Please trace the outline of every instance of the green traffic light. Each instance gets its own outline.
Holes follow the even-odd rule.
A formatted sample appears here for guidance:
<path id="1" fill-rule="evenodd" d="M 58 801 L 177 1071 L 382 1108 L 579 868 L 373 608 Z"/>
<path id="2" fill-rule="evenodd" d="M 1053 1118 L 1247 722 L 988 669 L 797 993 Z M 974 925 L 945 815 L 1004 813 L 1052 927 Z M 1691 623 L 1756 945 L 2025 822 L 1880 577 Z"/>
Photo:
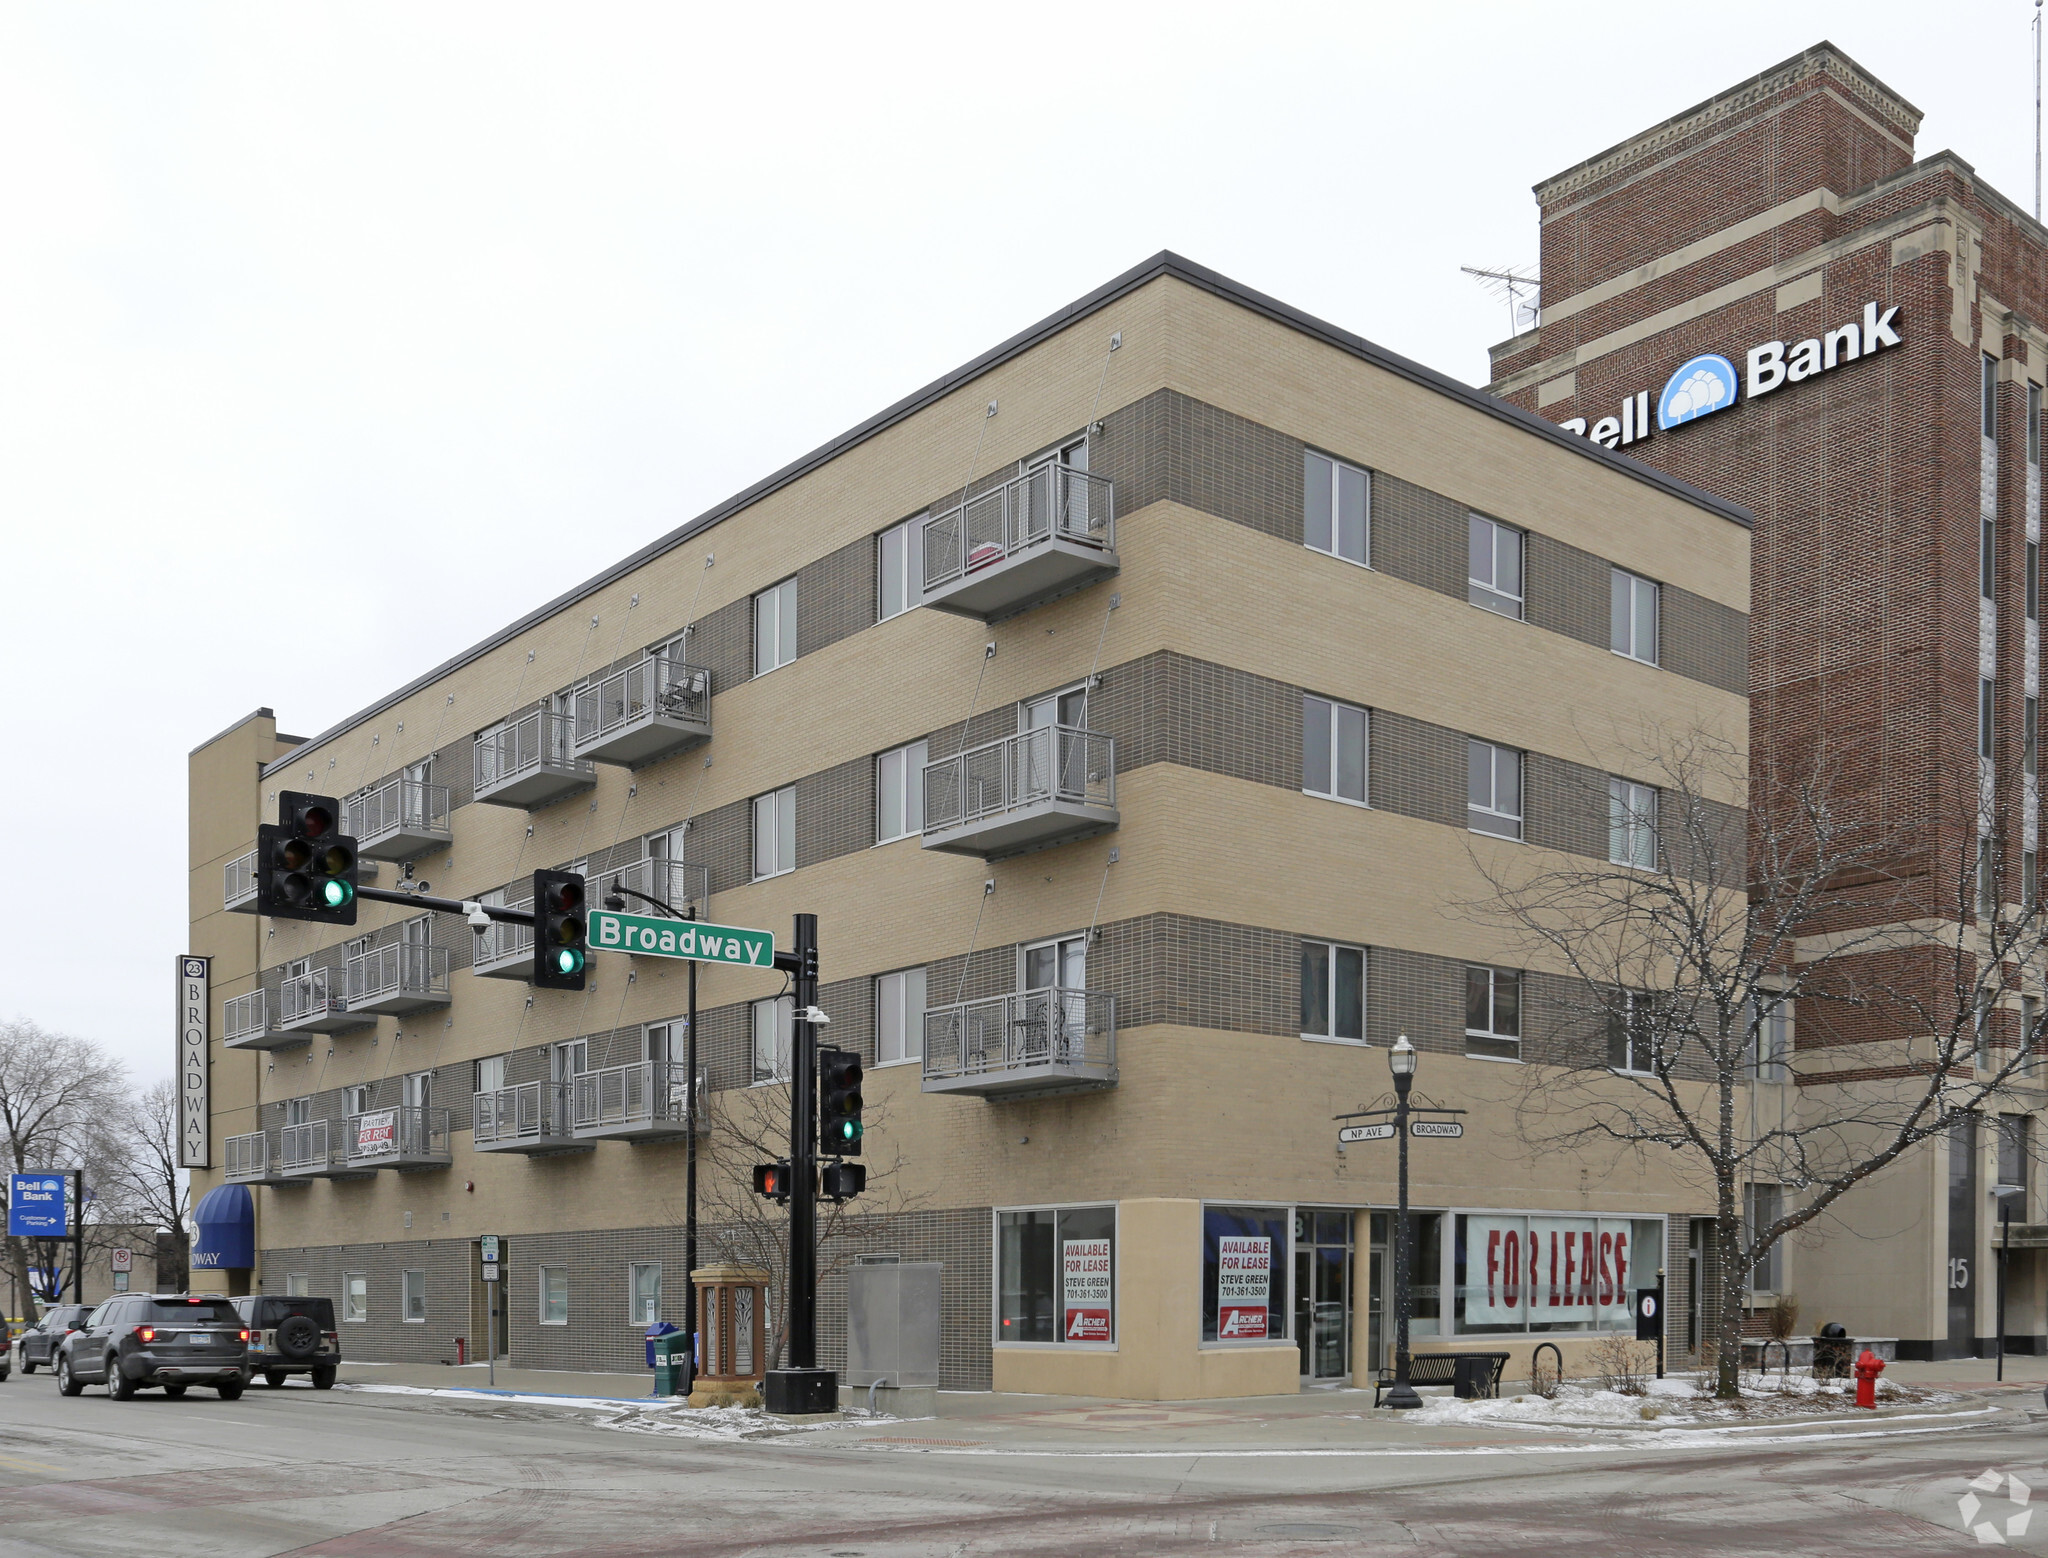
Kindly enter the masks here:
<path id="1" fill-rule="evenodd" d="M 561 948 L 555 955 L 555 960 L 558 971 L 564 975 L 573 975 L 582 971 L 585 961 L 583 952 L 577 948 Z"/>
<path id="2" fill-rule="evenodd" d="M 320 884 L 319 892 L 322 903 L 327 909 L 339 909 L 349 904 L 354 896 L 354 889 L 345 879 L 331 878 Z"/>

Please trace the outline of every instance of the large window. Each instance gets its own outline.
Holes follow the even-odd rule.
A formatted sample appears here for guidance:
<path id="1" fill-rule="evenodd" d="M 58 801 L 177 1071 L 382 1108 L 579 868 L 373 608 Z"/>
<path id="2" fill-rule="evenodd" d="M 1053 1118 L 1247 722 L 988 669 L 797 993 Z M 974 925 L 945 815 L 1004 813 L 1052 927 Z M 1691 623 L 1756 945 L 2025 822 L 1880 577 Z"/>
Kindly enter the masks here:
<path id="1" fill-rule="evenodd" d="M 796 787 L 792 785 L 756 798 L 753 804 L 753 876 L 757 881 L 795 870 L 795 817 Z"/>
<path id="2" fill-rule="evenodd" d="M 1992 354 L 1984 353 L 1981 359 L 1981 433 L 1985 439 L 1995 439 L 1997 430 L 1996 407 L 1997 360 Z"/>
<path id="3" fill-rule="evenodd" d="M 921 967 L 878 976 L 875 982 L 876 1020 L 875 1063 L 880 1066 L 918 1059 L 921 1055 L 923 1014 L 926 1006 L 926 971 Z"/>
<path id="4" fill-rule="evenodd" d="M 1648 1073 L 1654 1069 L 1654 1015 L 1650 996 L 1646 992 L 1618 992 L 1614 1006 L 1608 1011 L 1608 1064 L 1610 1069 L 1621 1072 Z"/>
<path id="5" fill-rule="evenodd" d="M 1366 953 L 1361 948 L 1317 941 L 1301 942 L 1301 1035 L 1304 1039 L 1363 1042 L 1366 971 Z"/>
<path id="6" fill-rule="evenodd" d="M 1474 513 L 1469 516 L 1469 564 L 1468 599 L 1473 605 L 1519 620 L 1524 614 L 1524 533 Z"/>
<path id="7" fill-rule="evenodd" d="M 1980 678 L 1978 734 L 1978 756 L 1988 760 L 1994 756 L 1995 728 L 1995 684 L 1993 678 Z"/>
<path id="8" fill-rule="evenodd" d="M 2041 436 L 2042 390 L 2041 386 L 2029 383 L 2026 394 L 2027 446 L 2028 463 L 2038 465 L 2041 457 Z"/>
<path id="9" fill-rule="evenodd" d="M 1745 1043 L 1745 1069 L 1751 1081 L 1781 1085 L 1791 1080 L 1791 1023 L 1790 1002 L 1772 999 L 1767 1005 L 1753 1002 L 1748 1018 L 1751 1031 Z"/>
<path id="10" fill-rule="evenodd" d="M 569 1317 L 569 1292 L 567 1267 L 559 1265 L 543 1265 L 538 1268 L 538 1294 L 539 1324 L 567 1326 Z"/>
<path id="11" fill-rule="evenodd" d="M 362 1323 L 368 1321 L 369 1313 L 367 1272 L 351 1271 L 343 1273 L 343 1296 L 342 1317 L 345 1322 Z"/>
<path id="12" fill-rule="evenodd" d="M 1658 663 L 1659 585 L 1621 569 L 1614 568 L 1611 575 L 1611 647 L 1615 653 L 1653 665 Z"/>
<path id="13" fill-rule="evenodd" d="M 1521 1056 L 1521 975 L 1518 971 L 1482 966 L 1466 967 L 1466 1025 L 1465 1046 L 1467 1055 L 1494 1059 L 1519 1060 Z"/>
<path id="14" fill-rule="evenodd" d="M 2027 621 L 2038 622 L 2040 614 L 2040 544 L 2035 541 L 2027 541 L 2025 548 L 2025 608 Z"/>
<path id="15" fill-rule="evenodd" d="M 758 676 L 788 664 L 797 657 L 797 579 L 792 578 L 754 596 L 755 645 L 754 674 Z"/>
<path id="16" fill-rule="evenodd" d="M 1369 718 L 1365 710 L 1311 696 L 1304 696 L 1303 790 L 1310 794 L 1362 804 L 1368 802 Z"/>
<path id="17" fill-rule="evenodd" d="M 1116 1214 L 1113 1205 L 997 1212 L 996 1221 L 997 1343 L 1114 1344 L 1116 1320 Z"/>
<path id="18" fill-rule="evenodd" d="M 753 1002 L 750 1009 L 752 1041 L 752 1082 L 760 1084 L 784 1081 L 789 1077 L 793 1027 L 793 997 L 782 996 Z"/>
<path id="19" fill-rule="evenodd" d="M 922 518 L 905 521 L 882 533 L 877 539 L 878 579 L 878 621 L 885 621 L 917 606 L 921 591 L 921 538 L 922 522 Z"/>
<path id="20" fill-rule="evenodd" d="M 1778 1221 L 1784 1213 L 1783 1187 L 1775 1184 L 1751 1184 L 1744 1187 L 1744 1237 L 1746 1242 Z M 1752 1267 L 1750 1273 L 1750 1286 L 1754 1294 L 1775 1294 L 1782 1291 L 1785 1278 L 1785 1242 L 1781 1239 L 1774 1243 Z"/>
<path id="21" fill-rule="evenodd" d="M 661 1319 L 661 1290 L 662 1268 L 660 1262 L 637 1262 L 629 1264 L 629 1322 L 637 1326 L 653 1325 Z"/>
<path id="22" fill-rule="evenodd" d="M 1473 738 L 1468 741 L 1468 825 L 1471 830 L 1509 839 L 1521 839 L 1523 823 L 1522 780 L 1522 754 L 1514 749 Z"/>
<path id="23" fill-rule="evenodd" d="M 402 1316 L 405 1323 L 417 1323 L 424 1324 L 427 1318 L 426 1270 L 414 1268 L 402 1270 Z"/>
<path id="24" fill-rule="evenodd" d="M 1656 1285 L 1656 1272 L 1663 1264 L 1664 1223 L 1661 1219 L 1483 1213 L 1458 1214 L 1453 1273 L 1455 1326 L 1460 1335 L 1634 1329 L 1632 1289 Z"/>
<path id="25" fill-rule="evenodd" d="M 928 760 L 928 742 L 920 741 L 879 755 L 876 760 L 876 843 L 884 843 L 919 834 L 922 826 L 922 779 L 924 767 Z"/>
<path id="26" fill-rule="evenodd" d="M 1309 548 L 1366 566 L 1370 560 L 1369 479 L 1365 471 L 1309 451 L 1305 455 L 1304 539 Z"/>
<path id="27" fill-rule="evenodd" d="M 1283 1207 L 1205 1206 L 1203 1210 L 1203 1296 L 1202 1341 L 1211 1343 L 1256 1342 L 1285 1339 L 1289 1333 L 1288 1273 L 1289 1261 L 1288 1209 Z"/>
<path id="28" fill-rule="evenodd" d="M 503 1054 L 480 1059 L 476 1062 L 475 1081 L 475 1091 L 479 1093 L 492 1093 L 507 1087 L 508 1056 Z"/>
<path id="29" fill-rule="evenodd" d="M 1657 864 L 1657 792 L 1653 787 L 1612 776 L 1609 781 L 1609 841 L 1611 862 L 1653 871 Z"/>

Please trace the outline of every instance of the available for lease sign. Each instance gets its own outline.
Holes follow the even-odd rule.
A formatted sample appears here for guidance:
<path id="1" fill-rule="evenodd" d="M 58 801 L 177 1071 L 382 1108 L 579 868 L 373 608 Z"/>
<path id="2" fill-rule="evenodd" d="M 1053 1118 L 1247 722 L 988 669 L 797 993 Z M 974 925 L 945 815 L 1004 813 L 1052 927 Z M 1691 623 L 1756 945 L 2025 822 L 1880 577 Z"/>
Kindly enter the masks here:
<path id="1" fill-rule="evenodd" d="M 1065 1341 L 1112 1341 L 1113 1291 L 1111 1240 L 1104 1238 L 1065 1240 L 1062 1247 L 1063 1300 Z"/>
<path id="2" fill-rule="evenodd" d="M 1465 1320 L 1466 1324 L 1548 1324 L 1586 1327 L 1627 1325 L 1631 1316 L 1631 1225 L 1626 1221 L 1585 1218 L 1531 1218 L 1474 1215 L 1466 1218 Z"/>
<path id="3" fill-rule="evenodd" d="M 1219 1236 L 1218 1241 L 1218 1339 L 1254 1339 L 1268 1336 L 1272 1262 L 1270 1236 Z"/>

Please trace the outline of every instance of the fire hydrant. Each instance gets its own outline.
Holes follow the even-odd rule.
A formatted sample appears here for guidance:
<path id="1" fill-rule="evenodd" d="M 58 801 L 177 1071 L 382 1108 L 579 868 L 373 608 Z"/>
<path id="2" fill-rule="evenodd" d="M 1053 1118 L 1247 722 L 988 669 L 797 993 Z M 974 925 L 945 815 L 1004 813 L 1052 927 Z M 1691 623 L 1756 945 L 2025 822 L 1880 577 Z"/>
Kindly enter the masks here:
<path id="1" fill-rule="evenodd" d="M 1874 1409 L 1876 1405 L 1875 1394 L 1877 1379 L 1886 1367 L 1885 1361 L 1866 1348 L 1855 1363 L 1856 1387 L 1856 1407 Z"/>

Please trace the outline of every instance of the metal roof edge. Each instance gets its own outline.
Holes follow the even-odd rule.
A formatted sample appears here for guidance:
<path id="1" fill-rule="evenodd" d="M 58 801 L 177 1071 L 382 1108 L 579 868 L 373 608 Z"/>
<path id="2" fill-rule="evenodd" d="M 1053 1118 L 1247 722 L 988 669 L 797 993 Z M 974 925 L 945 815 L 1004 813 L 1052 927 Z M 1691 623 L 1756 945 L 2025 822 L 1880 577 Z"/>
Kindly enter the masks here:
<path id="1" fill-rule="evenodd" d="M 213 736 L 200 743 L 188 752 L 188 756 L 194 755 L 219 741 L 253 719 L 268 717 L 275 719 L 274 709 L 264 706 L 260 706 L 234 721 Z"/>

